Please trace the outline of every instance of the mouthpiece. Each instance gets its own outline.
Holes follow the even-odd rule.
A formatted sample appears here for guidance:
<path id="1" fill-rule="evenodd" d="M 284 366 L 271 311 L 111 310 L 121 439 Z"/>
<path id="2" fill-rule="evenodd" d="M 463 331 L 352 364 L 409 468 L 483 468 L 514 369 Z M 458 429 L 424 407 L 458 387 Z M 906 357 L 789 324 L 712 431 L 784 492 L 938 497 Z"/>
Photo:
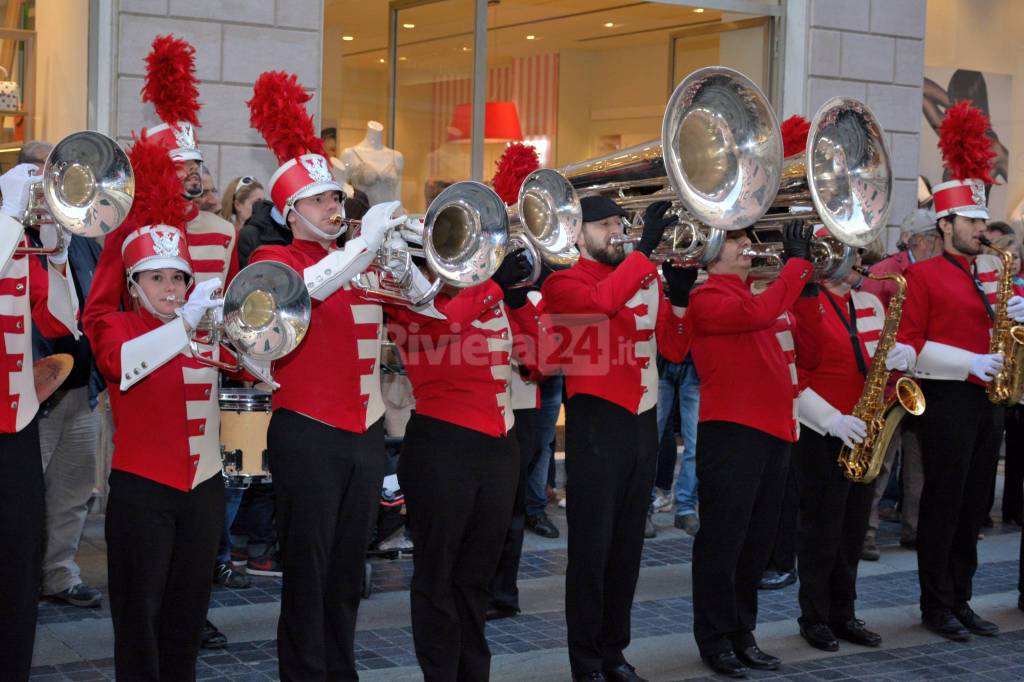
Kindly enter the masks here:
<path id="1" fill-rule="evenodd" d="M 985 236 L 979 236 L 978 239 L 981 244 L 988 247 L 992 246 L 992 242 Z"/>
<path id="2" fill-rule="evenodd" d="M 333 225 L 341 225 L 344 221 L 343 217 L 339 214 L 335 214 L 329 218 L 329 222 Z"/>

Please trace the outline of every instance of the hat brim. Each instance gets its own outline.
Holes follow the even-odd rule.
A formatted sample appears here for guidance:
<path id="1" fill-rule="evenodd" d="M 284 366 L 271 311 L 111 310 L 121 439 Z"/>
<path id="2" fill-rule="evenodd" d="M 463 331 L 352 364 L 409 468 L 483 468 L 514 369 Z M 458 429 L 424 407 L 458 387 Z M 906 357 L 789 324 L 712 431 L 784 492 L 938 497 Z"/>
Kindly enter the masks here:
<path id="1" fill-rule="evenodd" d="M 614 209 L 610 208 L 595 211 L 591 214 L 584 214 L 582 217 L 582 222 L 586 223 L 591 222 L 597 222 L 613 216 L 625 217 L 629 214 L 620 207 L 615 207 Z"/>
<path id="2" fill-rule="evenodd" d="M 989 213 L 986 209 L 980 208 L 958 208 L 951 211 L 952 214 L 959 215 L 967 218 L 976 219 L 982 219 L 986 220 L 990 219 Z"/>
<path id="3" fill-rule="evenodd" d="M 142 272 L 168 268 L 175 269 L 186 273 L 191 277 L 193 273 L 191 267 L 187 261 L 181 258 L 160 256 L 155 256 L 148 258 L 144 258 L 134 265 L 128 272 L 129 276 Z"/>
<path id="4" fill-rule="evenodd" d="M 303 188 L 290 197 L 283 213 L 286 216 L 288 212 L 293 209 L 295 203 L 301 199 L 307 198 L 329 191 L 337 191 L 344 194 L 343 190 L 337 182 L 332 180 L 332 181 L 312 183 Z"/>
<path id="5" fill-rule="evenodd" d="M 203 162 L 203 158 L 200 152 L 196 150 L 172 150 L 170 153 L 171 159 L 178 162 L 192 160 Z"/>

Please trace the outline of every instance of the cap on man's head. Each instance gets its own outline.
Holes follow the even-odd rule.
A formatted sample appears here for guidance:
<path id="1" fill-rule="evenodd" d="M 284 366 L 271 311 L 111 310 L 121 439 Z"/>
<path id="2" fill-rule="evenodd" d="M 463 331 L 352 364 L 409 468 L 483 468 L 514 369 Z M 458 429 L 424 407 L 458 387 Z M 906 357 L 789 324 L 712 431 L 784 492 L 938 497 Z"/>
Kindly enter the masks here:
<path id="1" fill-rule="evenodd" d="M 934 213 L 928 209 L 920 208 L 911 212 L 904 220 L 900 227 L 901 233 L 911 235 L 924 233 L 934 229 L 937 219 Z"/>
<path id="2" fill-rule="evenodd" d="M 599 195 L 585 197 L 580 201 L 582 213 L 582 222 L 596 222 L 612 216 L 619 216 L 623 217 L 627 215 L 625 211 L 609 198 Z"/>

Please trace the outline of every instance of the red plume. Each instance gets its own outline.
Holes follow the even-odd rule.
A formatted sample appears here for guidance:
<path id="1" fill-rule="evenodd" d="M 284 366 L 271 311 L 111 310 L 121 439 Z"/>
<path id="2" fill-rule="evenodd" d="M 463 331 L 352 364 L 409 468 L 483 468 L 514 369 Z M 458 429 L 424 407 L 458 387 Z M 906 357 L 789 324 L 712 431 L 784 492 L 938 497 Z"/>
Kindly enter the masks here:
<path id="1" fill-rule="evenodd" d="M 799 115 L 794 115 L 784 120 L 780 127 L 783 141 L 784 157 L 789 157 L 805 151 L 807 144 L 807 139 L 810 129 L 810 124 L 807 119 Z"/>
<path id="2" fill-rule="evenodd" d="M 992 160 L 996 155 L 992 148 L 992 141 L 988 134 L 990 127 L 989 117 L 971 105 L 970 101 L 964 100 L 947 109 L 939 130 L 939 146 L 946 166 L 949 170 L 952 179 L 961 180 L 972 178 L 978 179 L 987 184 L 995 183 L 991 176 Z"/>
<path id="3" fill-rule="evenodd" d="M 133 136 L 134 144 L 129 152 L 129 156 L 135 178 L 135 194 L 132 206 L 133 223 L 138 226 L 162 224 L 177 227 L 184 231 L 187 222 L 185 216 L 189 208 L 189 203 L 182 194 L 181 180 L 177 176 L 175 165 L 164 146 L 151 140 L 144 129 L 140 137 Z"/>
<path id="4" fill-rule="evenodd" d="M 262 135 L 271 150 L 282 164 L 305 153 L 316 153 L 326 156 L 322 141 L 315 133 L 312 117 L 304 106 L 313 96 L 299 83 L 296 75 L 283 72 L 264 72 L 256 79 L 252 99 L 247 102 L 250 110 L 250 125 Z"/>
<path id="5" fill-rule="evenodd" d="M 142 91 L 142 101 L 152 102 L 158 116 L 163 122 L 173 124 L 184 120 L 195 126 L 199 125 L 197 114 L 201 106 L 198 101 L 198 81 L 195 76 L 195 48 L 185 40 L 166 35 L 156 37 L 153 42 L 151 52 L 145 57 L 147 73 Z"/>
<path id="6" fill-rule="evenodd" d="M 500 158 L 496 163 L 497 170 L 492 180 L 492 185 L 495 191 L 507 205 L 512 205 L 518 201 L 519 191 L 523 181 L 528 175 L 539 168 L 540 164 L 539 158 L 534 147 L 525 145 L 521 143 L 512 143 L 505 150 Z"/>

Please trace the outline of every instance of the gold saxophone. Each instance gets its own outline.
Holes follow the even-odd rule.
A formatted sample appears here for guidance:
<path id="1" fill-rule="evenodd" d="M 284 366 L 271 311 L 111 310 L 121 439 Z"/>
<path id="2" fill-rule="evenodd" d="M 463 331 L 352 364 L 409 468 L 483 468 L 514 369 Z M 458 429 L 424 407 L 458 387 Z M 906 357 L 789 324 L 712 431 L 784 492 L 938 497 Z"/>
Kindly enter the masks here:
<path id="1" fill-rule="evenodd" d="M 1007 310 L 1009 300 L 1014 294 L 1012 280 L 1012 269 L 1013 255 L 1009 250 L 994 246 L 988 239 L 981 237 L 981 243 L 997 253 L 1002 263 L 989 350 L 990 354 L 1003 354 L 1004 364 L 987 387 L 987 394 L 991 402 L 997 405 L 1012 406 L 1018 404 L 1024 394 L 1024 326 L 1015 324 L 1009 317 Z"/>
<path id="2" fill-rule="evenodd" d="M 894 345 L 907 289 L 906 278 L 896 273 L 875 275 L 862 268 L 856 268 L 861 274 L 875 280 L 891 280 L 897 285 L 897 291 L 889 301 L 885 320 L 879 340 L 867 374 L 862 394 L 851 413 L 865 422 L 867 433 L 862 442 L 851 447 L 843 446 L 840 451 L 838 461 L 847 479 L 860 483 L 868 483 L 874 480 L 879 473 L 887 450 L 900 422 L 907 413 L 919 415 L 925 411 L 925 398 L 919 386 L 911 379 L 904 376 L 897 380 L 894 392 L 886 398 L 885 390 L 891 373 L 886 368 L 886 357 Z"/>

